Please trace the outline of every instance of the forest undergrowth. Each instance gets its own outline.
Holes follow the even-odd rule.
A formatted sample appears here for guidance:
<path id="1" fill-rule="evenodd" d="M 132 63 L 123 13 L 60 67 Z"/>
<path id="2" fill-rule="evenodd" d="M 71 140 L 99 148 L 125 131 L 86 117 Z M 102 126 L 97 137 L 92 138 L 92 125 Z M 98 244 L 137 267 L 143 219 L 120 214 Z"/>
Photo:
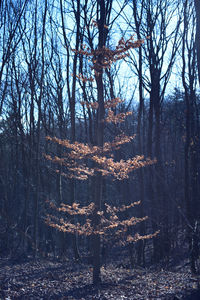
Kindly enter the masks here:
<path id="1" fill-rule="evenodd" d="M 23 257 L 16 259 L 11 259 L 5 258 L 0 260 L 0 299 L 67 299 L 72 300 L 77 299 L 100 299 L 104 300 L 109 299 L 134 299 L 138 300 L 157 299 L 189 299 L 199 299 L 199 289 L 200 275 L 193 275 L 190 270 L 189 263 L 187 259 L 181 261 L 169 260 L 168 262 L 156 264 L 147 267 L 143 267 L 136 265 L 132 269 L 129 261 L 128 254 L 124 252 L 119 258 L 112 255 L 113 259 L 109 258 L 101 268 L 101 275 L 102 283 L 97 286 L 92 284 L 92 268 L 87 262 L 87 257 L 81 261 L 66 258 L 60 259 L 51 257 L 34 260 L 29 257 Z"/>

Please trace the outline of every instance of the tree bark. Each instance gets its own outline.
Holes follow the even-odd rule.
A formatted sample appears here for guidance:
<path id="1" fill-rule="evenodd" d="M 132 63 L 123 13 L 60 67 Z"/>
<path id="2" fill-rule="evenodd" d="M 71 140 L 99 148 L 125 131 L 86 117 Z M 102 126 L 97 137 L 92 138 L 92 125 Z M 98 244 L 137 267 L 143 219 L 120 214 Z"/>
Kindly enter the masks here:
<path id="1" fill-rule="evenodd" d="M 103 68 L 95 69 L 95 78 L 97 86 L 97 97 L 98 105 L 96 125 L 96 145 L 103 149 L 104 139 L 104 117 L 105 113 L 104 102 L 104 95 L 103 72 Z M 106 42 L 107 32 L 105 27 L 106 23 L 106 6 L 105 0 L 99 0 L 97 3 L 97 17 L 99 14 L 98 25 L 99 33 L 98 48 L 100 51 L 100 53 L 97 58 L 98 65 L 101 65 L 103 58 L 103 54 L 101 54 L 101 51 Z M 100 273 L 101 261 L 101 245 L 100 238 L 99 234 L 94 234 L 93 239 L 93 284 L 99 284 L 101 281 Z M 97 172 L 95 180 L 95 193 L 94 198 L 95 206 L 95 210 L 93 218 L 94 220 L 94 228 L 98 230 L 99 222 L 99 218 L 97 212 L 101 209 L 102 197 L 102 187 L 103 179 L 101 174 Z"/>
<path id="2" fill-rule="evenodd" d="M 198 72 L 199 86 L 200 84 L 200 1 L 198 0 L 194 0 L 196 15 L 196 43 L 197 59 L 197 66 Z"/>

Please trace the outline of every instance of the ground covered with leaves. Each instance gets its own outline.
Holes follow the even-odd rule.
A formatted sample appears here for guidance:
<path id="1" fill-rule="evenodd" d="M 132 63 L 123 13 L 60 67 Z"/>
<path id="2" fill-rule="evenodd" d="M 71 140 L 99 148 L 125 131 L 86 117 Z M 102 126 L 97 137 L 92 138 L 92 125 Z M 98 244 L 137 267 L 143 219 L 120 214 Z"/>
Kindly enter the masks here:
<path id="1" fill-rule="evenodd" d="M 191 295 L 195 296 L 198 292 L 198 285 L 200 277 L 192 275 L 187 266 L 174 270 L 165 270 L 157 268 L 153 268 L 145 269 L 137 267 L 134 269 L 130 269 L 122 265 L 109 264 L 101 268 L 102 276 L 102 283 L 99 287 L 92 286 L 92 270 L 90 266 L 74 262 L 73 260 L 62 262 L 50 260 L 45 260 L 29 261 L 21 263 L 14 263 L 4 259 L 0 260 L 0 299 L 12 300 L 13 299 L 70 299 L 100 299 L 104 300 L 109 299 L 138 299 L 136 300 L 145 299 L 200 299 L 200 298 L 191 298 Z"/>

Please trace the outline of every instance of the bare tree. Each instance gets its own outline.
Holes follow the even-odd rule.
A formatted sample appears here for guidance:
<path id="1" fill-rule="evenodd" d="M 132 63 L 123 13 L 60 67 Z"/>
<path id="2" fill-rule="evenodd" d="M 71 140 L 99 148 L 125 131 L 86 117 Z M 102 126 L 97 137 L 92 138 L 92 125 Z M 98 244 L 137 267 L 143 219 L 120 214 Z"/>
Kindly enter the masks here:
<path id="1" fill-rule="evenodd" d="M 134 55 L 129 58 L 134 67 L 134 73 L 137 74 L 139 81 L 139 93 L 140 101 L 139 120 L 141 114 L 143 99 L 142 92 L 143 86 L 149 94 L 148 134 L 147 141 L 147 153 L 150 158 L 156 157 L 157 163 L 155 166 L 155 172 L 149 171 L 148 190 L 149 199 L 157 213 L 153 216 L 152 223 L 153 228 L 157 230 L 160 223 L 159 213 L 162 213 L 162 220 L 163 233 L 161 230 L 160 238 L 164 241 L 167 234 L 167 211 L 165 197 L 166 196 L 161 188 L 160 179 L 164 176 L 164 172 L 162 164 L 161 129 L 161 117 L 162 105 L 165 93 L 171 74 L 177 51 L 180 45 L 179 27 L 180 29 L 181 19 L 177 18 L 174 26 L 170 25 L 177 7 L 173 1 L 147 0 L 134 1 L 129 5 L 132 7 L 134 20 L 130 22 L 131 29 L 136 30 L 138 38 L 148 39 L 142 46 L 142 50 L 138 49 L 138 56 L 133 52 Z M 166 246 L 161 247 L 161 244 L 165 245 L 157 239 L 154 242 L 154 258 L 158 259 L 163 256 L 167 248 Z M 155 181 L 153 178 L 155 175 Z"/>
<path id="2" fill-rule="evenodd" d="M 4 73 L 6 66 L 9 62 L 11 57 L 15 52 L 20 41 L 22 36 L 18 31 L 19 27 L 27 2 L 27 0 L 25 0 L 21 8 L 16 2 L 12 1 L 2 1 L 0 4 L 0 33 L 2 37 L 0 47 L 0 59 L 1 63 L 0 72 L 0 90 L 1 94 L 0 111 L 0 115 L 2 114 L 2 110 L 5 97 L 5 93 L 7 85 L 6 75 Z M 4 85 L 3 83 L 4 80 Z"/>
<path id="3" fill-rule="evenodd" d="M 188 222 L 188 234 L 190 254 L 191 269 L 194 273 L 198 271 L 198 268 L 196 264 L 200 250 L 198 244 L 199 243 L 198 228 L 199 216 L 197 212 L 199 205 L 198 201 L 199 193 L 199 189 L 198 180 L 199 182 L 198 167 L 199 163 L 198 150 L 199 129 L 198 118 L 197 103 L 196 88 L 197 80 L 196 65 L 195 32 L 195 17 L 192 11 L 193 7 L 190 5 L 188 0 L 186 0 L 183 5 L 184 25 L 183 33 L 182 56 L 183 65 L 182 70 L 182 79 L 185 95 L 186 118 L 185 131 L 185 155 L 184 159 L 185 165 L 185 183 L 184 187 L 185 193 L 185 199 L 186 211 Z"/>

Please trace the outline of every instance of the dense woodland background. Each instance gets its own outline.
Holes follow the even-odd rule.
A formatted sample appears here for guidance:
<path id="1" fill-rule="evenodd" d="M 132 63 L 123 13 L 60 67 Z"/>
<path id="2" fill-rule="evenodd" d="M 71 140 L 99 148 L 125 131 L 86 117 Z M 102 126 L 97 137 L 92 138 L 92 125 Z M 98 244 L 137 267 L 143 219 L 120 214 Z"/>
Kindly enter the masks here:
<path id="1" fill-rule="evenodd" d="M 114 180 L 108 176 L 102 178 L 102 208 L 104 203 L 118 207 L 141 200 L 141 204 L 125 212 L 124 218 L 149 216 L 147 220 L 129 229 L 131 234 L 138 232 L 143 235 L 161 230 L 155 238 L 121 246 L 113 241 L 102 243 L 102 259 L 128 252 L 132 266 L 136 264 L 146 266 L 160 262 L 166 265 L 173 259 L 179 261 L 189 257 L 193 273 L 199 271 L 200 237 L 200 130 L 199 116 L 200 102 L 198 72 L 200 68 L 199 34 L 200 10 L 198 1 L 190 0 L 135 0 L 131 1 L 103 0 L 99 1 L 87 0 L 48 0 L 43 1 L 35 0 L 0 0 L 0 7 L 0 256 L 20 259 L 28 256 L 39 257 L 44 256 L 90 258 L 93 246 L 88 236 L 74 236 L 57 231 L 45 223 L 46 216 L 50 209 L 47 199 L 58 206 L 62 203 L 71 205 L 75 202 L 81 205 L 89 205 L 93 200 L 95 191 L 93 177 L 81 180 L 62 176 L 62 165 L 56 173 L 57 166 L 45 158 L 44 153 L 61 157 L 64 150 L 59 144 L 49 142 L 45 137 L 50 136 L 93 145 L 97 145 L 98 124 L 98 111 L 91 103 L 99 101 L 99 83 L 93 79 L 95 70 L 91 68 L 93 58 L 83 55 L 81 51 L 89 51 L 105 46 L 110 49 L 114 49 L 120 40 L 125 41 L 133 35 L 135 40 L 145 40 L 139 48 L 128 50 L 129 55 L 111 64 L 111 68 L 104 66 L 102 73 L 102 93 L 104 101 L 117 98 L 125 100 L 116 107 L 115 113 L 133 112 L 124 121 L 116 124 L 106 123 L 104 130 L 104 141 L 111 141 L 118 134 L 123 132 L 127 135 L 136 135 L 132 141 L 113 153 L 114 157 L 117 161 L 138 155 L 157 160 L 155 164 L 133 171 L 126 180 Z"/>

